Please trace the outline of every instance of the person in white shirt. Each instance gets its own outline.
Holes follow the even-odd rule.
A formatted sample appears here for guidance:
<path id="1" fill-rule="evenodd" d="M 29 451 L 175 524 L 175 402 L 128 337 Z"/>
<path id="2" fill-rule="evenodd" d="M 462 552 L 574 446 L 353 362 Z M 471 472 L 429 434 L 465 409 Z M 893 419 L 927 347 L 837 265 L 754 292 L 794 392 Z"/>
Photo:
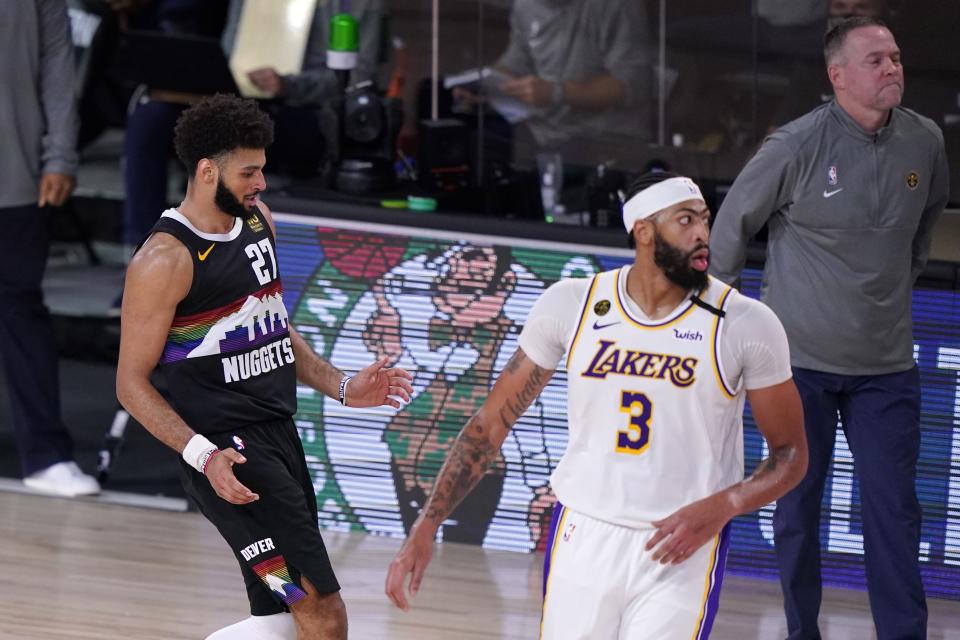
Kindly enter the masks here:
<path id="1" fill-rule="evenodd" d="M 696 184 L 688 178 L 662 173 L 644 175 L 633 183 L 624 210 L 624 223 L 637 254 L 632 265 L 585 279 L 562 280 L 549 288 L 536 303 L 519 338 L 519 347 L 498 378 L 487 400 L 461 431 L 406 542 L 391 563 L 384 589 L 399 608 L 408 610 L 407 592 L 415 596 L 432 555 L 437 528 L 486 472 L 515 421 L 535 399 L 564 358 L 569 380 L 569 445 L 550 480 L 557 500 L 545 564 L 542 634 L 543 639 L 707 638 L 716 614 L 729 537 L 727 524 L 734 516 L 757 509 L 784 494 L 803 477 L 808 462 L 800 399 L 792 380 L 786 336 L 778 319 L 768 308 L 707 275 L 710 212 Z M 750 477 L 743 479 L 742 412 L 745 399 L 750 399 L 753 413 L 771 452 Z"/>

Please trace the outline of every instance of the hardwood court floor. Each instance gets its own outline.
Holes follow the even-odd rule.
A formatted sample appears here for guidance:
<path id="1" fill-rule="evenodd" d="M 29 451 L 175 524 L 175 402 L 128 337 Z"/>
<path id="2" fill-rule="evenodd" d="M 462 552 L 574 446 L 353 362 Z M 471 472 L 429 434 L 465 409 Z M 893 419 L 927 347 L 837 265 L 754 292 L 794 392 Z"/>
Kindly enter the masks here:
<path id="1" fill-rule="evenodd" d="M 204 638 L 209 632 L 247 616 L 238 567 L 215 530 L 200 515 L 105 504 L 94 500 L 68 500 L 0 491 L 0 639 L 168 640 Z M 393 608 L 381 593 L 386 566 L 401 541 L 371 536 L 328 532 L 324 535 L 344 590 L 352 639 L 447 640 L 537 638 L 542 556 L 488 551 L 467 545 L 447 544 L 439 547 L 413 611 L 405 614 Z M 724 582 L 721 610 L 712 638 L 716 640 L 776 639 L 785 636 L 777 584 L 728 576 Z M 874 637 L 864 593 L 829 588 L 826 592 L 822 629 L 826 640 L 860 640 Z M 930 638 L 960 640 L 960 602 L 930 601 Z"/>

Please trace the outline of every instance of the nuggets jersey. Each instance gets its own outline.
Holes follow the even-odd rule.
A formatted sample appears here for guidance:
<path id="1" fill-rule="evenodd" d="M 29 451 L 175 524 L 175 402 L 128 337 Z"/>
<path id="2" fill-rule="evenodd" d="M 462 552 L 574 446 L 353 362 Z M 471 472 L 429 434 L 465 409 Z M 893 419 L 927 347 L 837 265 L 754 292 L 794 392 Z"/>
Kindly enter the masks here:
<path id="1" fill-rule="evenodd" d="M 167 382 L 172 406 L 191 428 L 201 434 L 212 434 L 256 423 L 289 419 L 296 410 L 296 378 L 294 356 L 288 328 L 288 316 L 282 300 L 282 286 L 277 267 L 275 240 L 268 224 L 258 213 L 245 220 L 238 219 L 229 234 L 210 234 L 199 231 L 178 211 L 171 209 L 164 213 L 153 228 L 153 233 L 162 232 L 172 235 L 187 247 L 193 260 L 193 282 L 187 296 L 178 304 L 158 367 Z"/>
<path id="2" fill-rule="evenodd" d="M 626 289 L 624 268 L 595 275 L 580 308 L 579 320 L 567 350 L 569 435 L 567 449 L 550 480 L 559 501 L 567 507 L 603 521 L 639 528 L 743 479 L 742 415 L 744 396 L 740 379 L 734 387 L 724 378 L 719 347 L 724 328 L 724 308 L 738 292 L 712 277 L 706 289 L 664 320 L 655 323 L 635 316 L 621 296 Z"/>

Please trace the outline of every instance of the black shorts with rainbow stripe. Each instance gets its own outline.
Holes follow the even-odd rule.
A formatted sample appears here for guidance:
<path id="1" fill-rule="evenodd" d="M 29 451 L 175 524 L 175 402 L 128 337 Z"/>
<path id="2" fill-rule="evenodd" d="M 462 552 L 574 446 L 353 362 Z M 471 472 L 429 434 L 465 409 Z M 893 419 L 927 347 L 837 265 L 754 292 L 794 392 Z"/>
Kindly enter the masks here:
<path id="1" fill-rule="evenodd" d="M 246 505 L 234 505 L 217 496 L 207 478 L 181 460 L 180 477 L 187 494 L 197 505 L 201 513 L 216 526 L 235 554 L 244 577 L 252 615 L 268 615 L 285 611 L 306 596 L 300 576 L 305 576 L 321 594 L 340 590 L 318 527 L 318 513 L 313 487 L 296 427 L 291 420 L 245 426 L 236 430 L 207 436 L 217 447 L 238 449 L 248 461 L 232 466 L 238 481 L 260 496 L 258 500 Z"/>

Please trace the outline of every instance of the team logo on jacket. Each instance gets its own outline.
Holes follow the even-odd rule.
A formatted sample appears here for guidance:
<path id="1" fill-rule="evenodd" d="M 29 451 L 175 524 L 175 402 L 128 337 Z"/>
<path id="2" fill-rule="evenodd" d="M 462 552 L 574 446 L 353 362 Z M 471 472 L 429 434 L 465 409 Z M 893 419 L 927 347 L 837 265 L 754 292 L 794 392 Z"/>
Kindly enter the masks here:
<path id="1" fill-rule="evenodd" d="M 611 308 L 611 304 L 609 300 L 602 300 L 597 302 L 594 306 L 594 311 L 598 316 L 602 316 L 607 314 Z"/>
<path id="2" fill-rule="evenodd" d="M 838 184 L 838 174 L 836 165 L 831 165 L 828 169 L 827 175 L 828 179 L 828 183 L 830 186 L 834 186 Z"/>
<path id="3" fill-rule="evenodd" d="M 910 171 L 906 177 L 906 184 L 910 190 L 914 190 L 918 187 L 919 183 L 919 174 L 915 171 Z"/>

